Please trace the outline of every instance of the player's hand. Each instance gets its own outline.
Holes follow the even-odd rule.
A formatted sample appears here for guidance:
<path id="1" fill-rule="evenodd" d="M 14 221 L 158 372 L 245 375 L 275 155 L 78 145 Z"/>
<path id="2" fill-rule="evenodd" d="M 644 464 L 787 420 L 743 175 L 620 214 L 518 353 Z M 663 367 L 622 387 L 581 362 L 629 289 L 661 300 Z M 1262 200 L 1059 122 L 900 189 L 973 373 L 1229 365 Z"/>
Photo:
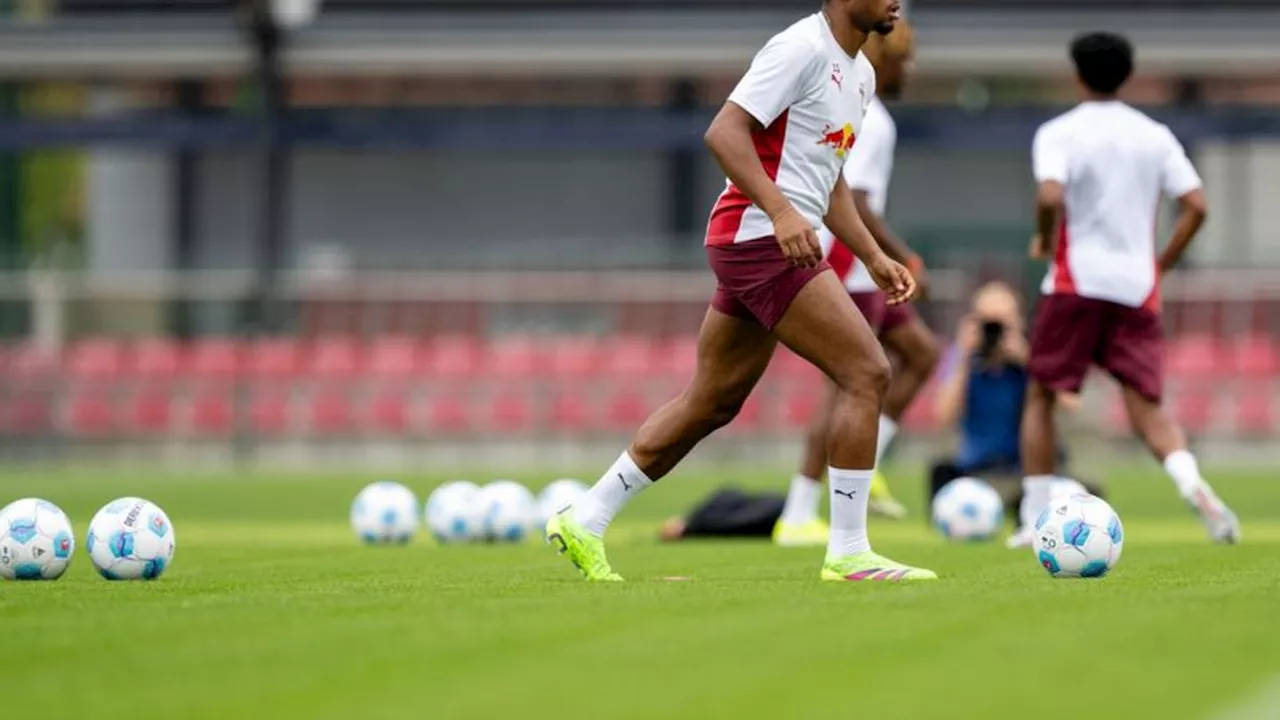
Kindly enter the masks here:
<path id="1" fill-rule="evenodd" d="M 1047 240 L 1039 234 L 1034 234 L 1030 241 L 1028 253 L 1030 259 L 1037 260 L 1042 260 L 1047 258 L 1049 254 L 1049 246 Z"/>
<path id="2" fill-rule="evenodd" d="M 981 341 L 981 333 L 978 320 L 973 315 L 966 315 L 960 321 L 958 328 L 956 342 L 964 357 L 970 356 L 979 348 Z"/>
<path id="3" fill-rule="evenodd" d="M 867 268 L 876 285 L 886 293 L 888 305 L 896 305 L 908 302 L 913 299 L 917 291 L 916 281 L 906 267 L 894 261 L 882 252 L 867 263 Z"/>
<path id="4" fill-rule="evenodd" d="M 815 228 L 794 208 L 790 207 L 773 218 L 774 233 L 783 254 L 791 265 L 808 268 L 815 267 L 822 261 L 822 251 Z"/>

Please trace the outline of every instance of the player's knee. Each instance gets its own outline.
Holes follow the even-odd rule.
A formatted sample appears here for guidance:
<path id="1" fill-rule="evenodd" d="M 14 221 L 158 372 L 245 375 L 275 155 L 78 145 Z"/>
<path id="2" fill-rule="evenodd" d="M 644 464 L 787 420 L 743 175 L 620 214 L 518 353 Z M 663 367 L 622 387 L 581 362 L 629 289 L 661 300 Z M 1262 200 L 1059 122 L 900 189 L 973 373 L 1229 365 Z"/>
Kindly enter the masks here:
<path id="1" fill-rule="evenodd" d="M 706 425 L 708 431 L 714 430 L 729 424 L 739 413 L 747 396 L 737 392 L 721 391 L 712 393 L 688 393 L 685 400 L 691 413 L 698 419 L 700 423 Z"/>
<path id="2" fill-rule="evenodd" d="M 886 355 L 877 347 L 875 352 L 866 354 L 855 361 L 845 364 L 833 379 L 841 391 L 850 394 L 871 396 L 878 401 L 882 400 L 888 389 L 892 376 L 892 369 Z"/>

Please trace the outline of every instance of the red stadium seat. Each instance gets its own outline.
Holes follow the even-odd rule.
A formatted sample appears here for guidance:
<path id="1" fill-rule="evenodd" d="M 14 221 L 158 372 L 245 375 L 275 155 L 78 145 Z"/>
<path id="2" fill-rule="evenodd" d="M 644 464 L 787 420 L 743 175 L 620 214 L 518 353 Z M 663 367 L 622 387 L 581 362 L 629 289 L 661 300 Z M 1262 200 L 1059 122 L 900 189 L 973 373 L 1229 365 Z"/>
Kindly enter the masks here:
<path id="1" fill-rule="evenodd" d="M 246 352 L 239 342 L 227 339 L 209 339 L 195 342 L 190 347 L 186 357 L 184 374 L 197 381 L 205 383 L 225 383 L 235 380 L 243 371 Z"/>
<path id="2" fill-rule="evenodd" d="M 119 341 L 112 339 L 95 339 L 80 342 L 71 349 L 68 355 L 66 369 L 72 380 L 85 381 L 108 381 L 116 379 L 123 375 L 125 368 L 126 353 L 124 345 Z"/>
<path id="3" fill-rule="evenodd" d="M 257 340 L 249 345 L 247 365 L 247 372 L 254 379 L 262 381 L 278 381 L 295 379 L 301 374 L 303 355 L 302 348 L 297 340 L 286 338 Z"/>
<path id="4" fill-rule="evenodd" d="M 1203 335 L 1189 335 L 1176 339 L 1169 347 L 1167 365 L 1169 373 L 1176 377 L 1204 377 L 1213 375 L 1219 368 L 1219 358 L 1217 344 L 1211 336 Z"/>
<path id="5" fill-rule="evenodd" d="M 101 438 L 112 434 L 116 429 L 115 409 L 109 397 L 101 391 L 91 389 L 82 391 L 74 391 L 67 400 L 66 413 L 66 422 L 69 433 L 74 436 L 84 438 Z"/>
<path id="6" fill-rule="evenodd" d="M 227 392 L 214 389 L 209 389 L 196 392 L 189 405 L 189 430 L 191 434 L 201 437 L 225 437 L 233 432 L 235 424 L 235 414 L 231 395 Z"/>
<path id="7" fill-rule="evenodd" d="M 360 347 L 356 341 L 350 338 L 330 337 L 316 340 L 306 355 L 306 373 L 313 378 L 325 380 L 345 380 L 358 376 L 360 369 Z"/>
<path id="8" fill-rule="evenodd" d="M 1249 377 L 1273 377 L 1280 373 L 1280 356 L 1277 352 L 1276 345 L 1268 335 L 1245 335 L 1231 344 L 1232 371 Z"/>
<path id="9" fill-rule="evenodd" d="M 697 361 L 697 335 L 682 335 L 673 338 L 665 343 L 661 350 L 662 358 L 660 364 L 660 370 L 668 376 L 681 381 L 687 381 L 693 377 Z"/>
<path id="10" fill-rule="evenodd" d="M 23 437 L 44 435 L 52 430 L 52 413 L 50 401 L 44 394 L 21 392 L 0 401 L 0 429 L 6 434 Z"/>
<path id="11" fill-rule="evenodd" d="M 249 400 L 248 411 L 249 428 L 256 434 L 271 437 L 286 435 L 291 429 L 291 404 L 288 392 L 278 387 L 264 387 L 255 391 Z"/>
<path id="12" fill-rule="evenodd" d="M 1272 387 L 1252 385 L 1238 389 L 1234 399 L 1235 413 L 1235 425 L 1238 432 L 1253 437 L 1274 436 L 1277 430 L 1274 393 Z"/>
<path id="13" fill-rule="evenodd" d="M 627 387 L 623 387 L 614 392 L 607 400 L 605 410 L 605 418 L 608 426 L 614 430 L 635 430 L 646 420 L 650 413 L 652 408 L 643 392 Z"/>
<path id="14" fill-rule="evenodd" d="M 650 338 L 643 336 L 627 336 L 615 336 L 607 340 L 602 349 L 602 365 L 606 373 L 629 379 L 637 379 L 649 376 L 657 369 L 654 345 Z"/>
<path id="15" fill-rule="evenodd" d="M 507 378 L 526 378 L 534 376 L 543 369 L 542 354 L 538 342 L 533 338 L 522 336 L 510 336 L 495 339 L 489 346 L 484 365 L 486 374 L 493 376 Z"/>
<path id="16" fill-rule="evenodd" d="M 399 436 L 407 434 L 411 428 L 411 417 L 409 401 L 404 392 L 398 389 L 388 389 L 376 392 L 369 398 L 365 406 L 364 419 L 366 429 L 374 434 Z"/>
<path id="17" fill-rule="evenodd" d="M 5 377 L 11 381 L 19 381 L 24 384 L 43 381 L 52 378 L 61 368 L 60 359 L 57 354 L 41 350 L 31 345 L 24 345 L 13 346 L 8 350 Z"/>
<path id="18" fill-rule="evenodd" d="M 469 377 L 478 373 L 481 366 L 481 354 L 479 345 L 475 338 L 470 336 L 439 336 L 430 345 L 429 368 L 432 375 L 444 377 Z"/>
<path id="19" fill-rule="evenodd" d="M 588 431 L 592 426 L 592 419 L 591 406 L 587 395 L 583 392 L 571 388 L 561 387 L 552 399 L 550 409 L 550 419 L 551 425 L 556 431 L 568 433 L 578 433 Z"/>
<path id="20" fill-rule="evenodd" d="M 726 431 L 737 433 L 749 433 L 758 430 L 762 423 L 763 414 L 762 409 L 763 405 L 762 394 L 758 388 L 746 400 L 734 419 L 726 429 Z"/>
<path id="21" fill-rule="evenodd" d="M 527 433 L 534 427 L 535 414 L 534 405 L 527 391 L 515 388 L 507 388 L 495 393 L 490 400 L 488 419 L 490 428 L 501 433 Z"/>
<path id="22" fill-rule="evenodd" d="M 165 339 L 150 339 L 138 342 L 133 349 L 132 358 L 128 372 L 136 379 L 149 382 L 171 380 L 178 375 L 183 365 L 183 355 L 180 346 L 175 342 Z"/>
<path id="23" fill-rule="evenodd" d="M 428 426 L 431 431 L 452 434 L 464 433 L 471 429 L 471 414 L 465 398 L 459 394 L 451 392 L 431 399 L 428 404 L 427 419 Z"/>
<path id="24" fill-rule="evenodd" d="M 600 372 L 603 358 L 599 341 L 589 336 L 570 336 L 556 339 L 550 342 L 547 361 L 550 372 L 557 376 L 567 378 L 587 378 Z"/>
<path id="25" fill-rule="evenodd" d="M 124 430 L 132 435 L 155 436 L 166 434 L 172 429 L 173 419 L 173 396 L 162 387 L 146 386 L 126 398 L 122 408 L 122 425 Z"/>
<path id="26" fill-rule="evenodd" d="M 380 381 L 406 381 L 414 377 L 421 369 L 422 355 L 420 345 L 411 337 L 385 337 L 374 340 L 366 352 L 363 363 L 364 372 L 373 379 Z"/>
<path id="27" fill-rule="evenodd" d="M 1174 414 L 1179 423 L 1189 432 L 1199 434 L 1208 431 L 1211 427 L 1214 420 L 1214 406 L 1215 396 L 1212 390 L 1197 388 L 1190 388 L 1174 394 Z"/>
<path id="28" fill-rule="evenodd" d="M 354 413 L 348 394 L 340 389 L 328 388 L 319 391 L 309 398 L 305 404 L 306 424 L 309 433 L 320 435 L 342 435 L 350 432 L 354 426 Z"/>
<path id="29" fill-rule="evenodd" d="M 821 386 L 814 387 L 811 383 L 798 382 L 793 379 L 782 384 L 783 406 L 782 415 L 786 426 L 793 429 L 807 428 L 821 408 L 823 400 L 823 391 Z"/>

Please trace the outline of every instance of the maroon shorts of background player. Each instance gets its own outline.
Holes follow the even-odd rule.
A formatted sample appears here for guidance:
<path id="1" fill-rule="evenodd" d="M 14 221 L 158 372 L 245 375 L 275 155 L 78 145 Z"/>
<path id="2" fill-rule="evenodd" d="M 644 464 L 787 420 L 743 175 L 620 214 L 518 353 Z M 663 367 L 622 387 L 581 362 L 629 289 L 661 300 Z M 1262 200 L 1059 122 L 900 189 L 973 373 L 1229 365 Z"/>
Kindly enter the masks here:
<path id="1" fill-rule="evenodd" d="M 825 260 L 816 267 L 808 268 L 793 266 L 787 261 L 774 237 L 766 237 L 736 244 L 706 246 L 709 264 L 717 279 L 717 287 L 711 305 L 719 312 L 744 320 L 753 320 L 771 331 L 780 320 L 794 298 L 807 283 L 831 267 Z"/>
<path id="2" fill-rule="evenodd" d="M 1062 294 L 1044 296 L 1040 299 L 1032 329 L 1028 374 L 1042 385 L 1052 390 L 1078 392 L 1090 367 L 1095 364 L 1105 370 L 1123 385 L 1132 389 L 1151 401 L 1158 402 L 1162 394 L 1162 354 L 1163 328 L 1160 314 L 1148 309 L 1131 307 L 1103 300 Z"/>
<path id="3" fill-rule="evenodd" d="M 878 333 L 882 335 L 915 321 L 919 316 L 913 303 L 903 303 L 896 305 L 886 305 L 883 320 Z"/>
<path id="4" fill-rule="evenodd" d="M 883 328 L 888 309 L 886 296 L 881 291 L 870 291 L 868 292 L 851 292 L 850 296 L 856 306 L 866 320 L 872 331 L 878 334 Z"/>

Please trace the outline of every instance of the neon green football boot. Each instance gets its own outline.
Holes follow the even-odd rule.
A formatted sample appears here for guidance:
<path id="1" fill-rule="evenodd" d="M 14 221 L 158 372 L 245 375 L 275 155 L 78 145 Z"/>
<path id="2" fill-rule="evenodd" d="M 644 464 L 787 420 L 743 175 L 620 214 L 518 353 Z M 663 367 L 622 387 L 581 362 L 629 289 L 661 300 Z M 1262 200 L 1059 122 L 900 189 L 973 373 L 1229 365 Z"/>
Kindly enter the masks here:
<path id="1" fill-rule="evenodd" d="M 873 472 L 869 495 L 868 510 L 872 514 L 896 520 L 904 518 L 907 514 L 907 510 L 893 495 L 884 475 L 878 469 Z"/>
<path id="2" fill-rule="evenodd" d="M 835 558 L 828 558 L 824 563 L 821 573 L 821 579 L 827 581 L 876 581 L 899 582 L 927 580 L 937 580 L 937 575 L 930 570 L 911 567 L 886 558 L 869 550 L 858 554 Z"/>
<path id="3" fill-rule="evenodd" d="M 805 547 L 826 546 L 830 530 L 828 523 L 820 519 L 815 519 L 803 524 L 785 523 L 780 519 L 775 523 L 772 533 L 772 539 L 775 544 L 781 547 Z"/>
<path id="4" fill-rule="evenodd" d="M 599 582 L 612 582 L 623 581 L 622 577 L 613 571 L 607 559 L 602 539 L 593 535 L 573 518 L 572 506 L 551 517 L 545 528 L 547 542 L 554 546 L 560 554 L 565 556 L 575 565 L 588 581 Z"/>

